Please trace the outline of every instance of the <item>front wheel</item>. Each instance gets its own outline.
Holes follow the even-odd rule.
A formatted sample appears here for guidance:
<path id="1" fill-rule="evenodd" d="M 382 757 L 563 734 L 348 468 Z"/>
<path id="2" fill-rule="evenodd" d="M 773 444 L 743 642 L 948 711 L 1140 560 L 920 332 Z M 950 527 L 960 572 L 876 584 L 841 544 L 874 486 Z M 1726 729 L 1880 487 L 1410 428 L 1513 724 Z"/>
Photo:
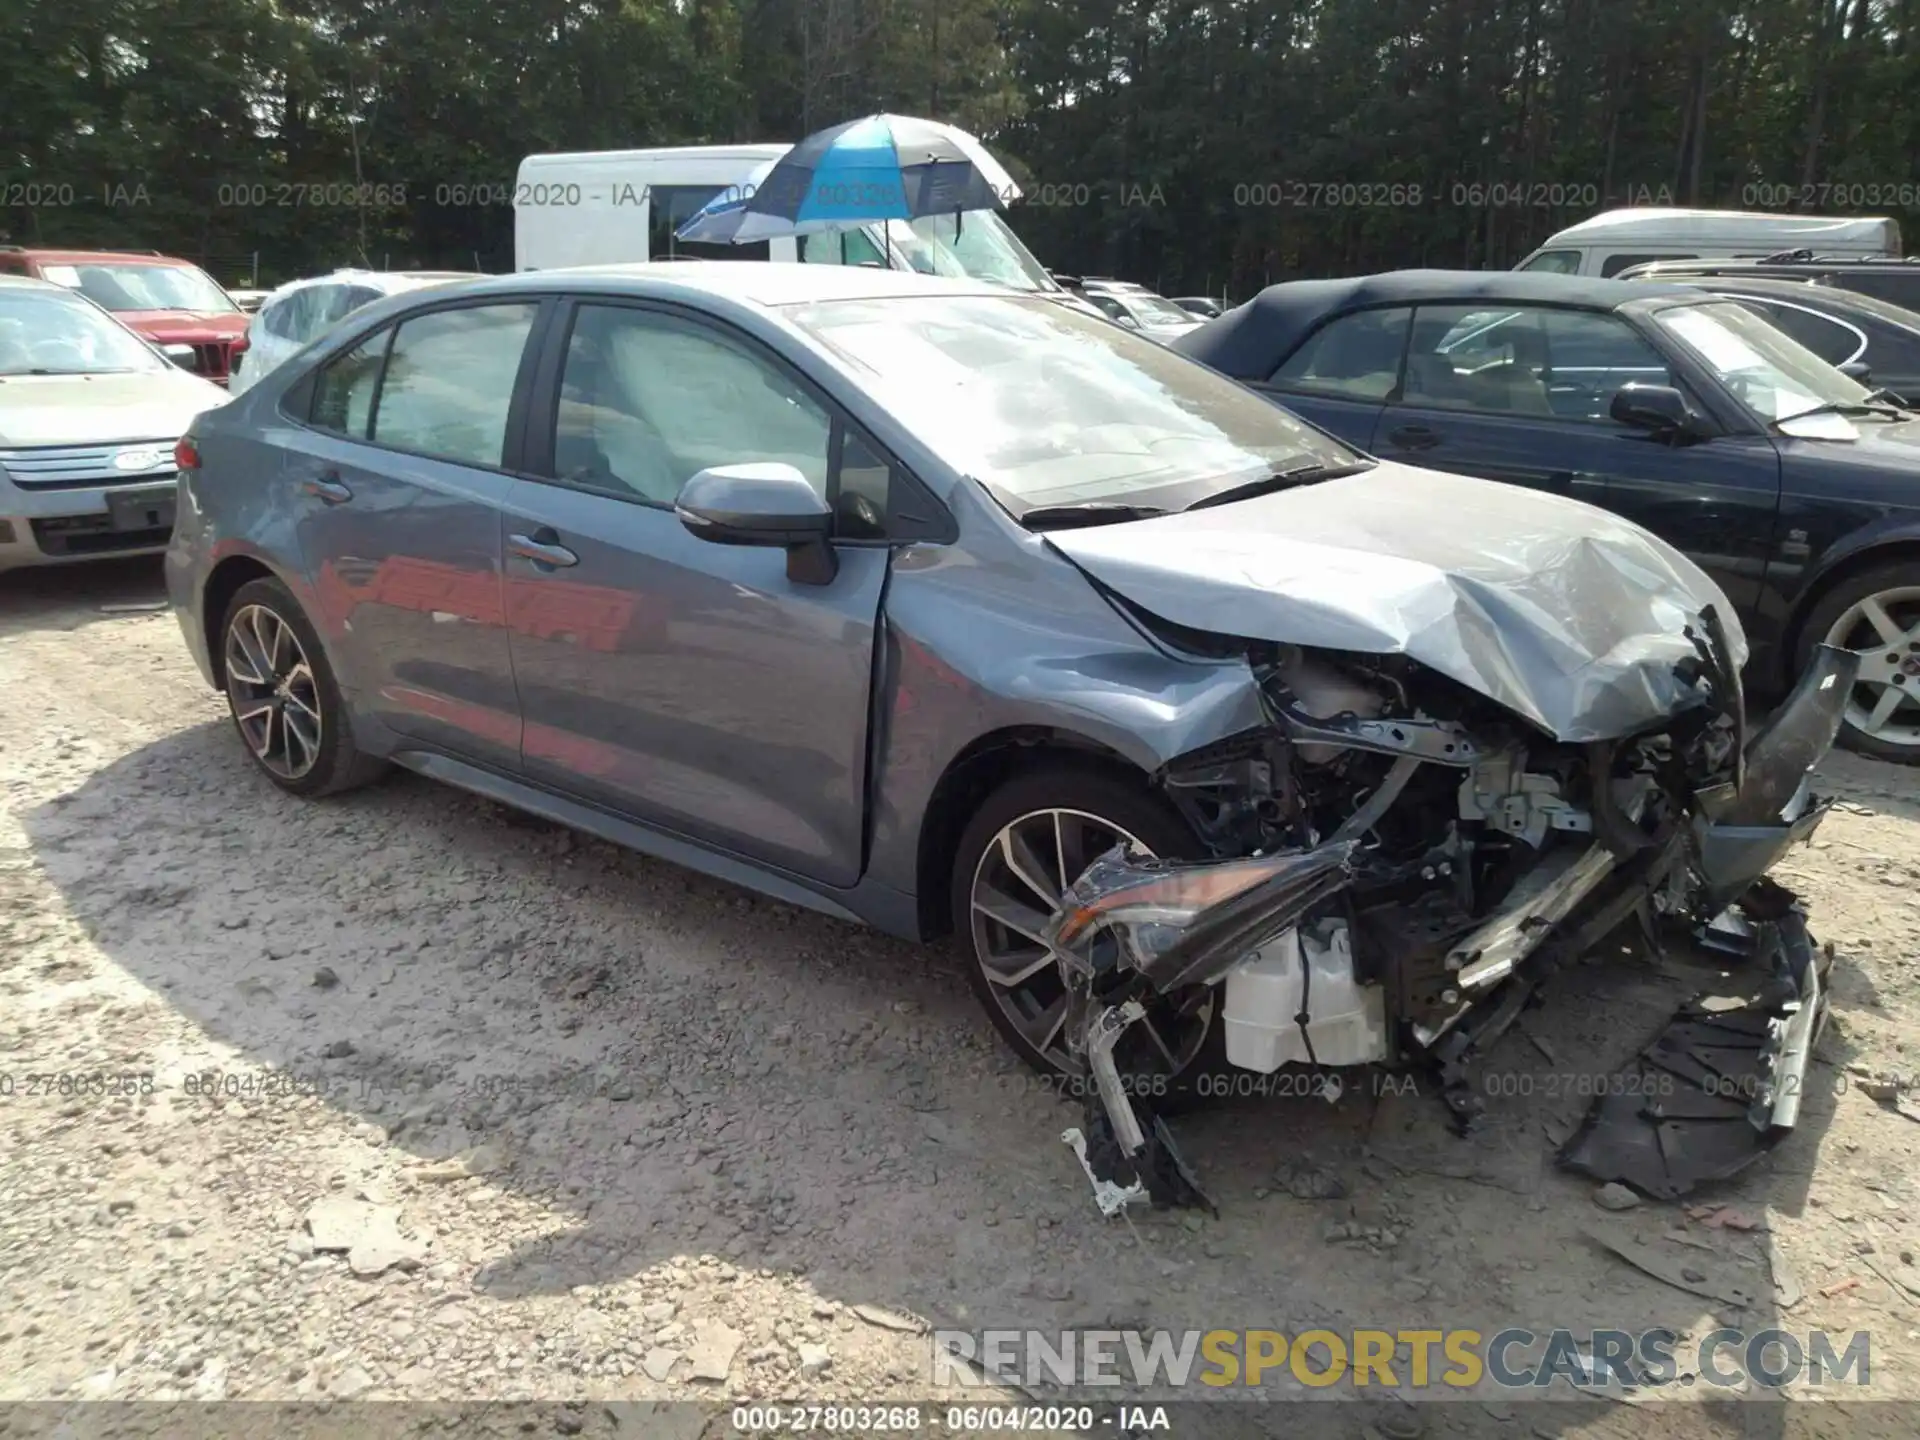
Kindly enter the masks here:
<path id="1" fill-rule="evenodd" d="M 1162 858 L 1194 858 L 1200 853 L 1195 837 L 1171 806 L 1143 788 L 1089 768 L 1060 765 L 1015 779 L 990 795 L 962 834 L 952 877 L 952 913 L 971 984 L 997 1029 L 1022 1060 L 1069 1095 L 1085 1088 L 1085 1067 L 1069 1050 L 1066 1032 L 1067 988 L 1064 972 L 1041 936 L 1066 887 L 1097 857 L 1121 843 Z M 1198 1076 L 1224 1069 L 1220 996 L 1217 987 L 1185 1014 L 1163 1000 L 1149 1004 L 1147 1016 L 1125 1034 L 1115 1057 L 1130 1090 L 1152 1103 L 1189 1098 Z"/>
<path id="2" fill-rule="evenodd" d="M 1846 707 L 1838 743 L 1861 754 L 1896 763 L 1920 764 L 1920 566 L 1904 563 L 1875 568 L 1842 581 L 1813 607 L 1802 630 L 1800 669 L 1805 670 L 1815 640 L 1859 654 L 1861 668 Z"/>

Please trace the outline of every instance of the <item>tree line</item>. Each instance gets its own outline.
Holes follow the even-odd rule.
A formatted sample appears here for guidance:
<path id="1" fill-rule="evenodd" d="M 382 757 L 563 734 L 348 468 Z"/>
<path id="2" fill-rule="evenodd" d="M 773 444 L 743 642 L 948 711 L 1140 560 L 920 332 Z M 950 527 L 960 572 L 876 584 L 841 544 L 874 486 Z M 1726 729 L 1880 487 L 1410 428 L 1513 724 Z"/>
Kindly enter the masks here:
<path id="1" fill-rule="evenodd" d="M 0 241 L 157 249 L 202 261 L 224 282 L 275 281 L 341 264 L 511 269 L 514 169 L 527 152 L 783 139 L 879 109 L 946 118 L 981 135 L 1028 190 L 1010 218 L 1037 255 L 1059 270 L 1137 278 L 1170 293 L 1244 294 L 1278 279 L 1415 265 L 1508 266 L 1553 230 L 1614 204 L 1653 203 L 1891 215 L 1920 222 L 1920 0 L 435 0 L 10 0 L 0 20 Z"/>

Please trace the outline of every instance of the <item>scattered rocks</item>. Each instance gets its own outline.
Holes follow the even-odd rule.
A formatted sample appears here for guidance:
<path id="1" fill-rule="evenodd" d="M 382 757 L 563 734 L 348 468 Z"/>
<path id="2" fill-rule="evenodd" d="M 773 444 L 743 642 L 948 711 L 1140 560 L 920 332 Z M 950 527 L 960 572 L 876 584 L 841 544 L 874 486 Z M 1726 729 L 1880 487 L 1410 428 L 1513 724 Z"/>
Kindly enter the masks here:
<path id="1" fill-rule="evenodd" d="M 723 1381 L 727 1379 L 735 1357 L 745 1338 L 740 1332 L 718 1320 L 701 1320 L 694 1323 L 692 1342 L 687 1351 L 688 1373 L 691 1379 L 703 1381 Z"/>
<path id="2" fill-rule="evenodd" d="M 663 1346 L 649 1348 L 641 1362 L 641 1369 L 648 1378 L 656 1383 L 666 1383 L 675 1364 L 682 1358 L 683 1351 Z"/>
<path id="3" fill-rule="evenodd" d="M 831 1367 L 833 1358 L 827 1347 L 823 1345 L 801 1342 L 795 1347 L 798 1358 L 798 1366 L 802 1376 L 811 1377 L 823 1374 Z"/>
<path id="4" fill-rule="evenodd" d="M 324 990 L 330 990 L 336 988 L 340 983 L 338 975 L 330 966 L 322 965 L 315 970 L 311 979 L 311 985 L 316 988 Z"/>
<path id="5" fill-rule="evenodd" d="M 1309 1200 L 1323 1200 L 1344 1198 L 1348 1193 L 1348 1188 L 1340 1176 L 1331 1169 L 1314 1163 L 1309 1159 L 1302 1158 L 1284 1162 L 1278 1168 L 1275 1178 L 1279 1188 L 1298 1199 Z"/>
<path id="6" fill-rule="evenodd" d="M 322 1059 L 337 1059 L 349 1057 L 357 1053 L 357 1048 L 352 1041 L 344 1039 L 339 1039 L 326 1043 L 320 1053 Z"/>
<path id="7" fill-rule="evenodd" d="M 411 1270 L 419 1268 L 427 1248 L 424 1243 L 400 1233 L 398 1208 L 340 1196 L 329 1196 L 315 1202 L 306 1213 L 306 1224 L 316 1253 L 347 1253 L 350 1271 L 362 1277 L 374 1277 L 390 1269 Z"/>
<path id="8" fill-rule="evenodd" d="M 1642 1197 L 1632 1189 L 1617 1182 L 1608 1182 L 1594 1191 L 1592 1196 L 1593 1204 L 1604 1210 L 1618 1212 L 1634 1209 L 1642 1203 Z"/>
<path id="9" fill-rule="evenodd" d="M 919 1333 L 927 1327 L 919 1320 L 880 1306 L 868 1304 L 855 1304 L 851 1308 L 853 1314 L 867 1323 L 884 1329 L 909 1333 Z"/>

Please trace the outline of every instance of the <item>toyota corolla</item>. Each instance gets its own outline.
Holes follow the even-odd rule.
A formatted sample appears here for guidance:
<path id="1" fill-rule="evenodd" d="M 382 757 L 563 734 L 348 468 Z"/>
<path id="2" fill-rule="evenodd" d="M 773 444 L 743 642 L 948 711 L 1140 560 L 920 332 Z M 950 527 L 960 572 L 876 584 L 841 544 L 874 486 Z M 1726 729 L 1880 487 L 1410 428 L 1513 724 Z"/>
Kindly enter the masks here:
<path id="1" fill-rule="evenodd" d="M 168 575 L 184 637 L 263 777 L 303 797 L 338 792 L 396 764 L 782 899 L 915 939 L 953 933 L 987 1015 L 1029 1065 L 1092 1080 L 1078 1145 L 1103 1207 L 1198 1197 L 1159 1111 L 1211 1071 L 1384 1063 L 1437 1065 L 1463 1121 L 1474 1108 L 1462 1070 L 1548 971 L 1636 916 L 1747 951 L 1778 981 L 1741 1025 L 1753 1076 L 1734 1115 L 1754 1141 L 1669 1170 L 1675 1188 L 1792 1124 L 1791 1090 L 1824 1007 L 1800 908 L 1764 872 L 1821 818 L 1807 775 L 1832 741 L 1856 657 L 1824 648 L 1766 728 L 1750 727 L 1738 679 L 1747 643 L 1727 598 L 1691 560 L 1630 522 L 1575 501 L 1367 458 L 1216 372 L 1107 322 L 991 288 L 860 269 L 687 263 L 497 277 L 373 304 L 189 433 Z M 1587 1168 L 1622 1170 L 1593 1144 Z"/>

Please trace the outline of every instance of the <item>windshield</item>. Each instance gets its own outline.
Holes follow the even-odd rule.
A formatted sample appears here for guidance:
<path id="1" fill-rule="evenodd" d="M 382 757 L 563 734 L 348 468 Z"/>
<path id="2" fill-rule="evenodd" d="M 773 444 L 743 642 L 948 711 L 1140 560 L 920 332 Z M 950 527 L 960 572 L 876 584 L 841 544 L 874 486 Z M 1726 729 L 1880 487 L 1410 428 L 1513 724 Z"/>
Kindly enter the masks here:
<path id="1" fill-rule="evenodd" d="M 1578 273 L 1582 253 L 1578 250 L 1549 250 L 1540 252 L 1523 262 L 1517 269 L 1527 271 L 1566 274 Z"/>
<path id="2" fill-rule="evenodd" d="M 1130 293 L 1122 297 L 1123 302 L 1142 324 L 1153 326 L 1179 325 L 1192 326 L 1197 322 L 1194 315 L 1160 296 L 1152 294 Z"/>
<path id="3" fill-rule="evenodd" d="M 90 263 L 44 265 L 40 271 L 44 279 L 78 290 L 104 308 L 113 311 L 181 310 L 197 313 L 235 313 L 237 309 L 230 296 L 200 269 L 186 264 Z"/>
<path id="4" fill-rule="evenodd" d="M 791 315 L 800 328 L 865 375 L 868 389 L 951 465 L 987 485 L 1015 514 L 1043 505 L 1134 502 L 1146 492 L 1177 484 L 1214 491 L 1287 470 L 1364 463 L 1358 456 L 1235 382 L 1148 339 L 1071 308 L 1036 300 L 971 296 L 828 302 L 796 308 Z"/>
<path id="5" fill-rule="evenodd" d="M 980 280 L 1027 292 L 1052 291 L 1056 288 L 1049 275 L 997 212 L 982 209 L 957 215 L 925 216 L 911 221 L 893 220 L 886 222 L 890 238 L 912 269 L 922 273 Z"/>
<path id="6" fill-rule="evenodd" d="M 1653 312 L 1654 321 L 1691 350 L 1738 400 L 1763 421 L 1775 422 L 1821 405 L 1855 405 L 1867 402 L 1871 389 L 1847 377 L 1745 306 L 1728 300 L 1666 308 Z"/>
<path id="7" fill-rule="evenodd" d="M 161 368 L 166 364 L 145 342 L 89 303 L 55 291 L 5 288 L 0 288 L 0 376 L 35 374 L 75 374 L 136 371 Z"/>

